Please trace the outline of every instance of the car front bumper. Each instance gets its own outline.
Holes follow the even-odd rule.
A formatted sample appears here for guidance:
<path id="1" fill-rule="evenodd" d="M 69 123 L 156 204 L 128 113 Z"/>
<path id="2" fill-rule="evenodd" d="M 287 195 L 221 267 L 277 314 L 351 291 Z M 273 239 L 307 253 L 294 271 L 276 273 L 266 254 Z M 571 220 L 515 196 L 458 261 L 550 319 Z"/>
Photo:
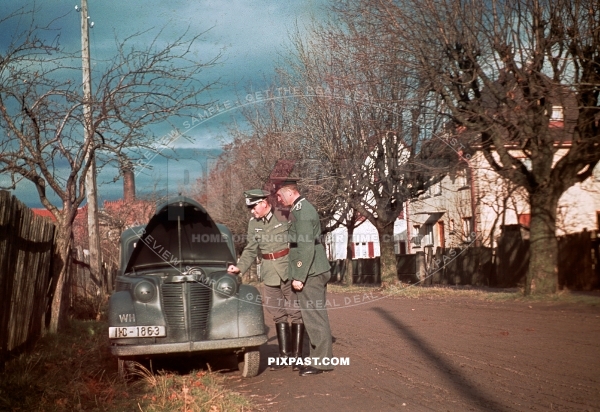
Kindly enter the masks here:
<path id="1" fill-rule="evenodd" d="M 231 349 L 253 347 L 261 345 L 267 341 L 267 334 L 238 338 L 188 342 L 176 343 L 155 343 L 143 345 L 111 345 L 110 350 L 113 356 L 126 356 L 147 355 L 185 353 L 208 351 L 214 350 Z"/>

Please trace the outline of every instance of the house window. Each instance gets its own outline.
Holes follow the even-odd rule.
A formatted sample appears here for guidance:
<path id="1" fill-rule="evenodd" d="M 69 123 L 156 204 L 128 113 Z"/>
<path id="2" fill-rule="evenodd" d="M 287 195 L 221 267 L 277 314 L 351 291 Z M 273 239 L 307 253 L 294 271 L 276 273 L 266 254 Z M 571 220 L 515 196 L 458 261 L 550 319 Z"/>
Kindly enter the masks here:
<path id="1" fill-rule="evenodd" d="M 431 224 L 426 224 L 425 227 L 425 245 L 433 245 L 434 241 L 433 234 L 433 225 Z"/>
<path id="2" fill-rule="evenodd" d="M 412 237 L 412 242 L 415 246 L 416 247 L 420 247 L 421 245 L 421 237 L 422 237 L 420 233 L 420 225 L 413 225 L 415 236 Z"/>
<path id="3" fill-rule="evenodd" d="M 443 221 L 439 221 L 438 224 L 438 231 L 439 245 L 441 248 L 445 248 L 445 238 L 444 227 L 444 223 Z"/>
<path id="4" fill-rule="evenodd" d="M 428 190 L 428 194 L 431 196 L 438 196 L 442 194 L 442 186 L 441 181 L 430 186 Z"/>
<path id="5" fill-rule="evenodd" d="M 471 233 L 473 232 L 472 217 L 466 217 L 462 219 L 463 227 L 463 234 L 464 240 L 465 242 L 469 242 L 471 238 Z"/>
<path id="6" fill-rule="evenodd" d="M 564 111 L 562 106 L 552 106 L 552 112 L 550 120 L 553 121 L 563 121 L 564 119 Z"/>
<path id="7" fill-rule="evenodd" d="M 459 171 L 457 175 L 459 190 L 461 189 L 468 188 L 470 185 L 470 174 L 468 170 L 469 169 L 464 169 L 460 171 Z"/>
<path id="8" fill-rule="evenodd" d="M 364 259 L 369 257 L 369 253 L 367 252 L 369 251 L 368 246 L 366 242 L 362 242 L 360 243 L 354 243 L 354 258 L 357 259 Z"/>

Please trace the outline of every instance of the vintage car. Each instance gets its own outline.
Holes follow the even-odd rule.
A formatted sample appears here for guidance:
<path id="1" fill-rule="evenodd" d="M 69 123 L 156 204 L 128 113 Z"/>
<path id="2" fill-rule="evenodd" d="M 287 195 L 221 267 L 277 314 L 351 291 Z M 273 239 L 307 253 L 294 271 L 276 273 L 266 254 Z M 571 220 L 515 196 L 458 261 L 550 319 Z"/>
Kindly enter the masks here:
<path id="1" fill-rule="evenodd" d="M 167 355 L 221 354 L 226 351 L 236 356 L 243 377 L 257 376 L 259 369 L 260 357 L 259 346 L 267 341 L 260 293 L 255 287 L 243 284 L 238 276 L 227 273 L 226 268 L 234 259 L 235 255 L 231 233 L 225 226 L 215 223 L 202 206 L 194 200 L 179 196 L 158 207 L 147 225 L 127 229 L 121 236 L 121 269 L 116 281 L 115 291 L 109 299 L 108 318 L 110 351 L 118 360 L 119 374 L 125 378 L 133 372 L 137 361 Z"/>

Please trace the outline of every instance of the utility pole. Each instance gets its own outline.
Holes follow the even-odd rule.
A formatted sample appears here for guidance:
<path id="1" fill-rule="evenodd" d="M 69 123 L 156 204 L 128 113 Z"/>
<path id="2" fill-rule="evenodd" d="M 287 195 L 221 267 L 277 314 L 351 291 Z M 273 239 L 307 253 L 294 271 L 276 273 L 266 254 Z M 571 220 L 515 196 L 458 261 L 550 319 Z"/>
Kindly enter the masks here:
<path id="1" fill-rule="evenodd" d="M 96 184 L 96 166 L 94 150 L 94 136 L 92 110 L 91 75 L 90 60 L 89 37 L 89 20 L 87 4 L 87 0 L 81 0 L 82 59 L 83 87 L 83 91 L 84 103 L 83 107 L 84 121 L 84 144 L 87 144 L 88 149 L 85 157 L 86 161 L 90 163 L 85 179 L 87 204 L 90 264 L 91 277 L 96 277 L 100 283 L 101 293 L 106 293 L 104 279 L 101 272 L 101 265 L 102 259 L 100 245 L 98 218 L 98 210 Z"/>

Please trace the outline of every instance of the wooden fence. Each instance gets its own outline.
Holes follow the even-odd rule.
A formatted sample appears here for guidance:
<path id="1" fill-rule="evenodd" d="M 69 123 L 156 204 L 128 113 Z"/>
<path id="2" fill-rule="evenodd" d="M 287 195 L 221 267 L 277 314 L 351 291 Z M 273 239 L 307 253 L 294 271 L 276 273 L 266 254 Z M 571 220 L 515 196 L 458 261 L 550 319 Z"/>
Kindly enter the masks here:
<path id="1" fill-rule="evenodd" d="M 352 284 L 377 284 L 381 283 L 380 272 L 380 258 L 377 257 L 372 259 L 356 259 L 352 260 Z M 342 282 L 346 273 L 346 268 L 347 260 L 337 260 L 330 263 L 331 268 L 330 270 L 332 275 L 330 281 L 331 283 Z"/>
<path id="2" fill-rule="evenodd" d="M 54 275 L 52 261 L 55 244 L 55 225 L 48 219 L 36 215 L 7 191 L 0 191 L 0 370 L 9 354 L 21 351 L 44 334 L 49 320 L 52 291 L 51 286 Z M 95 318 L 99 312 L 107 293 L 111 292 L 116 270 L 103 265 L 100 280 L 90 275 L 89 261 L 80 248 L 75 248 L 73 253 L 62 296 L 60 325 L 75 312 L 78 317 Z"/>
<path id="3" fill-rule="evenodd" d="M 600 242 L 596 232 L 583 231 L 579 233 L 567 235 L 558 238 L 559 254 L 558 276 L 559 280 L 559 286 L 574 290 L 592 290 L 600 287 L 600 266 L 599 262 Z"/>
<path id="4" fill-rule="evenodd" d="M 0 191 L 0 368 L 8 354 L 26 345 L 41 335 L 45 329 L 49 305 L 49 297 L 52 274 L 52 257 L 54 245 L 55 227 L 49 220 L 37 216 L 7 191 Z"/>
<path id="5" fill-rule="evenodd" d="M 90 270 L 89 256 L 80 246 L 72 249 L 72 258 L 69 270 L 69 274 L 65 286 L 64 297 L 69 316 L 85 319 L 93 319 L 98 317 L 106 296 L 112 293 L 117 272 L 117 268 L 109 266 L 104 262 L 101 268 L 101 272 L 98 276 L 94 276 Z"/>
<path id="6" fill-rule="evenodd" d="M 427 285 L 439 284 L 446 285 L 468 285 L 481 286 L 490 284 L 490 280 L 494 273 L 493 256 L 493 250 L 485 247 L 467 247 L 463 248 L 437 248 L 434 253 L 432 249 L 425 252 L 425 269 L 426 277 L 422 282 Z"/>
<path id="7" fill-rule="evenodd" d="M 455 248 L 438 248 L 426 247 L 424 251 L 414 254 L 396 255 L 398 274 L 399 280 L 410 283 L 421 283 L 425 285 L 439 284 L 444 285 L 489 285 L 494 272 L 493 261 L 493 253 L 492 249 L 481 247 Z"/>
<path id="8" fill-rule="evenodd" d="M 490 286 L 503 288 L 524 285 L 529 259 L 529 241 L 522 238 L 520 225 L 507 225 L 503 227 L 502 233 L 498 241 L 498 247 L 496 248 L 495 271 L 490 280 Z M 559 254 L 559 261 L 562 258 Z"/>
<path id="9" fill-rule="evenodd" d="M 585 231 L 558 237 L 558 285 L 560 289 L 580 290 L 589 291 L 600 287 L 599 240 L 595 231 Z M 491 279 L 490 286 L 499 287 L 512 287 L 524 285 L 529 259 L 529 241 L 522 238 L 520 229 L 513 227 L 507 227 L 503 232 L 496 250 L 495 272 Z"/>
<path id="10" fill-rule="evenodd" d="M 485 286 L 504 288 L 516 287 L 524 285 L 529 259 L 529 241 L 522 239 L 520 228 L 516 225 L 504 229 L 497 248 L 476 247 L 452 248 L 447 249 L 426 247 L 424 251 L 414 254 L 396 255 L 398 279 L 410 283 L 420 283 L 426 285 L 462 285 Z M 584 232 L 558 237 L 558 281 L 560 289 L 566 288 L 572 290 L 590 290 L 600 288 L 600 241 L 596 232 L 582 231 Z M 353 261 L 353 283 L 380 283 L 379 266 L 378 259 L 361 259 Z M 332 262 L 332 279 L 339 279 L 344 272 L 345 261 Z"/>

